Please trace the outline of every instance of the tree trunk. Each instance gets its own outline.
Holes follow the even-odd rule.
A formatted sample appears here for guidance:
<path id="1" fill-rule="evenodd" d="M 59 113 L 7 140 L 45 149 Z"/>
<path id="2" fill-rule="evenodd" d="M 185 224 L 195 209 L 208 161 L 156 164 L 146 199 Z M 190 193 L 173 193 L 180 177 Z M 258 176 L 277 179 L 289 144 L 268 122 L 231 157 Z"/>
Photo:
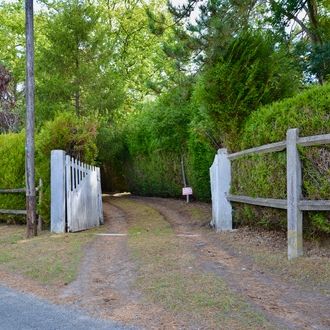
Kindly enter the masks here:
<path id="1" fill-rule="evenodd" d="M 26 177 L 26 197 L 27 219 L 27 231 L 26 236 L 29 238 L 37 235 L 36 206 L 35 172 L 34 156 L 35 152 L 34 141 L 34 130 L 35 126 L 34 109 L 34 88 L 35 90 L 34 81 L 34 35 L 33 12 L 33 0 L 25 0 L 26 22 L 26 101 L 26 143 L 25 147 Z"/>
<path id="2" fill-rule="evenodd" d="M 77 49 L 76 65 L 76 69 L 75 90 L 76 88 L 74 99 L 75 97 L 75 110 L 78 117 L 80 116 L 80 89 L 79 70 L 79 52 L 78 41 L 77 44 Z"/>

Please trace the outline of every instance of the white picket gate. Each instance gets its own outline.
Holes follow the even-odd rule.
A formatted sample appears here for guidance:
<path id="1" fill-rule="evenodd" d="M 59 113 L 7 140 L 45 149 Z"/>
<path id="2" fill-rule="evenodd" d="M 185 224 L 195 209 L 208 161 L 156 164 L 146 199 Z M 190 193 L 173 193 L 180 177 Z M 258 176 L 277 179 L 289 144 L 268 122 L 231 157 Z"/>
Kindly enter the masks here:
<path id="1" fill-rule="evenodd" d="M 51 232 L 72 232 L 79 231 L 94 227 L 103 223 L 103 217 L 102 198 L 100 174 L 100 168 L 86 164 L 68 155 L 62 150 L 53 150 L 51 156 Z"/>

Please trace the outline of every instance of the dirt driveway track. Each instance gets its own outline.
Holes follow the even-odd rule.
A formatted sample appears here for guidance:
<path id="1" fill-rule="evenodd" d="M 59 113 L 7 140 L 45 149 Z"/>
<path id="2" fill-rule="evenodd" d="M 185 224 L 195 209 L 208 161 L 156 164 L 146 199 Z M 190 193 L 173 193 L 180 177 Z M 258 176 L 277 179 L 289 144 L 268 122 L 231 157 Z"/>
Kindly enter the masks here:
<path id="1" fill-rule="evenodd" d="M 132 197 L 118 198 L 105 198 L 104 207 L 107 231 L 112 236 L 99 236 L 87 249 L 78 279 L 61 292 L 61 299 L 87 310 L 92 314 L 144 328 L 187 328 L 194 329 L 214 327 L 214 323 L 203 318 L 195 323 L 189 323 L 186 311 L 177 310 L 167 306 L 160 300 L 148 298 L 147 289 L 134 284 L 139 277 L 139 261 L 130 247 L 130 238 L 129 229 L 140 223 L 139 213 L 133 210 L 144 207 L 144 216 L 148 217 L 148 211 L 154 218 L 156 214 L 169 224 L 173 232 L 172 239 L 182 245 L 186 258 L 188 253 L 194 269 L 203 274 L 217 277 L 226 284 L 232 293 L 242 299 L 255 312 L 261 315 L 265 322 L 260 324 L 260 328 L 291 329 L 330 329 L 329 295 L 321 293 L 317 288 L 305 288 L 300 285 L 284 280 L 279 276 L 260 269 L 251 258 L 242 256 L 220 239 L 218 235 L 208 228 L 209 208 L 207 204 L 197 203 L 190 206 L 181 201 L 169 199 Z M 236 326 L 234 321 L 233 328 L 238 328 L 242 325 Z M 159 258 L 159 250 L 154 257 Z M 175 252 L 180 257 L 181 250 Z M 121 236 L 115 236 L 111 234 L 121 234 Z"/>

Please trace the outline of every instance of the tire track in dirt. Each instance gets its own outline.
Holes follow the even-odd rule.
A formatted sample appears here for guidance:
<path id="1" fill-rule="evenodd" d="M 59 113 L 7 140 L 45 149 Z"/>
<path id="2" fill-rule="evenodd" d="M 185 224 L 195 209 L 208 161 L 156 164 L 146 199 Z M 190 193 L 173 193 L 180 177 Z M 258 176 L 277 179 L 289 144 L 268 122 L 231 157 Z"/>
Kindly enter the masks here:
<path id="1" fill-rule="evenodd" d="M 84 256 L 77 279 L 66 287 L 62 292 L 60 296 L 64 300 L 87 310 L 91 313 L 103 317 L 109 317 L 113 319 L 118 319 L 118 315 L 121 315 L 120 319 L 127 319 L 131 323 L 134 309 L 138 307 L 133 303 L 139 298 L 137 293 L 133 292 L 130 288 L 134 280 L 134 264 L 130 262 L 127 247 L 127 238 L 124 236 L 115 237 L 111 236 L 99 236 L 85 248 Z M 104 206 L 105 220 L 107 232 L 116 233 L 127 233 L 127 223 L 125 215 L 121 210 L 115 208 L 106 202 Z M 128 308 L 132 311 L 129 316 L 125 315 Z"/>
<path id="2" fill-rule="evenodd" d="M 305 291 L 300 287 L 282 282 L 280 278 L 259 271 L 256 265 L 233 254 L 226 248 L 222 246 L 220 240 L 214 235 L 210 235 L 210 231 L 191 221 L 191 217 L 183 210 L 181 201 L 179 201 L 157 198 L 134 198 L 135 201 L 149 205 L 162 214 L 167 221 L 171 224 L 177 234 L 188 233 L 198 235 L 184 238 L 191 249 L 196 254 L 198 262 L 197 267 L 206 272 L 211 272 L 226 280 L 227 283 L 232 290 L 244 296 L 251 303 L 266 314 L 266 316 L 281 328 L 298 329 L 314 329 L 323 330 L 330 329 L 330 321 L 329 314 L 330 298 L 315 292 L 309 292 Z"/>
<path id="3" fill-rule="evenodd" d="M 85 310 L 92 315 L 126 324 L 145 329 L 170 329 L 170 327 L 162 326 L 171 322 L 170 316 L 166 312 L 156 305 L 147 303 L 141 294 L 134 289 L 134 285 L 137 275 L 135 262 L 131 258 L 128 247 L 128 236 L 99 236 L 90 244 L 85 249 L 84 256 L 77 279 L 66 287 L 60 294 L 61 303 L 68 303 Z M 128 218 L 125 211 L 116 206 L 111 203 L 110 198 L 106 198 L 103 203 L 106 229 L 108 233 L 114 233 L 127 234 L 128 228 Z"/>

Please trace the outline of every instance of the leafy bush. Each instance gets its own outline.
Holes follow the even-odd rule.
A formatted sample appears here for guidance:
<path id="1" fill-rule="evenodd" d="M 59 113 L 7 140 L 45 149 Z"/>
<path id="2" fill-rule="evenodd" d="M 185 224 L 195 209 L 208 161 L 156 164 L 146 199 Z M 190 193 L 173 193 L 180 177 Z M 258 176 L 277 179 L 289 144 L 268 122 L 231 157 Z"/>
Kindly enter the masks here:
<path id="1" fill-rule="evenodd" d="M 143 195 L 168 196 L 177 197 L 181 195 L 181 189 L 183 180 L 181 170 L 181 158 L 185 156 L 187 152 L 187 146 L 189 123 L 190 121 L 189 92 L 173 90 L 172 92 L 165 95 L 157 102 L 144 105 L 143 109 L 135 114 L 130 116 L 125 126 L 125 141 L 128 154 L 125 163 L 125 170 L 129 187 L 132 192 Z"/>
<path id="2" fill-rule="evenodd" d="M 61 149 L 74 156 L 92 164 L 97 156 L 96 139 L 97 124 L 92 120 L 79 118 L 75 115 L 71 113 L 62 113 L 52 121 L 47 122 L 36 136 L 36 185 L 40 177 L 43 181 L 43 200 L 39 211 L 45 222 L 49 224 L 50 216 L 50 158 L 51 150 L 57 149 Z M 25 187 L 25 155 L 24 150 L 25 132 L 17 134 L 8 134 L 0 135 L 0 169 L 2 174 L 0 180 L 0 187 L 10 188 Z M 0 195 L 0 208 L 17 209 L 25 209 L 25 197 L 16 195 L 10 196 Z M 24 219 L 20 218 L 21 222 Z"/>
<path id="3" fill-rule="evenodd" d="M 261 108 L 250 116 L 244 127 L 240 145 L 242 149 L 274 142 L 285 140 L 287 128 L 299 128 L 301 136 L 306 136 L 330 133 L 330 84 L 312 88 L 292 98 Z M 259 197 L 286 198 L 286 152 L 279 152 L 274 154 L 258 155 L 233 161 L 233 192 L 239 194 Z M 305 199 L 329 199 L 330 193 L 330 146 L 300 148 L 300 152 L 303 169 L 303 194 Z M 275 226 L 283 228 L 286 224 L 285 217 L 286 213 L 273 210 L 265 209 L 262 214 L 254 208 L 240 205 L 236 209 L 236 219 L 243 219 L 248 222 L 263 217 L 263 224 L 267 226 Z M 330 214 L 325 212 L 307 212 L 305 224 L 309 234 L 330 233 Z"/>
<path id="4" fill-rule="evenodd" d="M 102 189 L 106 191 L 126 191 L 128 190 L 126 177 L 123 164 L 125 163 L 128 156 L 127 147 L 125 141 L 124 128 L 120 125 L 110 124 L 105 122 L 101 124 L 97 134 L 97 146 L 99 151 L 97 160 L 101 167 Z"/>
<path id="5" fill-rule="evenodd" d="M 260 32 L 245 31 L 233 38 L 227 48 L 218 51 L 211 62 L 205 64 L 204 69 L 196 83 L 194 90 L 194 100 L 204 115 L 210 119 L 211 126 L 216 125 L 216 130 L 213 137 L 219 144 L 223 144 L 230 148 L 235 146 L 246 118 L 260 106 L 294 95 L 299 87 L 299 77 L 287 54 L 274 45 L 274 40 L 270 34 Z"/>
<path id="6" fill-rule="evenodd" d="M 25 136 L 24 132 L 17 134 L 12 133 L 10 134 L 0 134 L 0 189 L 21 188 L 25 186 L 24 148 L 25 144 Z M 0 209 L 25 209 L 25 194 L 0 194 Z"/>

